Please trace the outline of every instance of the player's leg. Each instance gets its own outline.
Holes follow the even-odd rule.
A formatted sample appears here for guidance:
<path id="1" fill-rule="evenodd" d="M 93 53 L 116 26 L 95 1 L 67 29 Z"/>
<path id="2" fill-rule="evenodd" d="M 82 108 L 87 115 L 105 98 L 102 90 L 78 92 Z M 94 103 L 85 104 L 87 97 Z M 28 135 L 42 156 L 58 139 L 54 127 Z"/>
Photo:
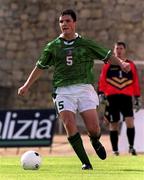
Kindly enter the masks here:
<path id="1" fill-rule="evenodd" d="M 87 110 L 83 112 L 81 112 L 81 115 L 83 119 L 88 132 L 88 134 L 90 138 L 91 143 L 93 147 L 100 159 L 104 160 L 105 158 L 106 160 L 106 152 L 104 147 L 99 140 L 100 139 L 100 135 L 101 135 L 99 123 L 98 116 L 96 109 L 89 109 L 91 110 Z"/>
<path id="2" fill-rule="evenodd" d="M 117 102 L 120 102 L 118 101 L 117 100 L 118 96 L 115 96 L 111 95 L 113 96 L 109 96 L 107 97 L 109 105 L 110 106 L 106 106 L 104 114 L 105 117 L 104 117 L 109 123 L 109 132 L 110 140 L 112 148 L 113 154 L 117 156 L 119 155 L 118 145 L 119 133 L 119 122 L 120 118 L 119 107 Z"/>
<path id="3" fill-rule="evenodd" d="M 135 133 L 134 118 L 132 117 L 126 117 L 125 120 L 127 128 L 127 133 L 126 131 L 129 145 L 129 153 L 131 153 L 133 155 L 137 155 L 135 148 L 134 150 L 134 145 Z"/>
<path id="4" fill-rule="evenodd" d="M 95 150 L 97 154 L 101 159 L 105 159 L 106 157 L 106 153 L 105 149 L 102 144 L 101 144 L 99 140 L 100 138 L 101 133 L 99 124 L 99 120 L 98 115 L 96 109 L 96 108 L 99 104 L 99 100 L 97 94 L 92 85 L 89 85 L 88 87 L 84 89 L 84 91 L 80 96 L 78 99 L 78 109 L 83 119 L 89 135 L 91 143 Z"/>
<path id="5" fill-rule="evenodd" d="M 137 155 L 136 150 L 134 148 L 135 131 L 134 121 L 133 112 L 133 108 L 132 97 L 130 96 L 123 96 L 123 102 L 125 102 L 123 107 L 122 105 L 123 110 L 122 108 L 122 112 L 125 118 L 124 119 L 126 124 L 127 130 L 126 134 L 127 134 L 128 141 L 129 145 L 129 153 L 131 153 L 133 155 Z"/>
<path id="6" fill-rule="evenodd" d="M 60 118 L 63 122 L 64 126 L 68 136 L 68 140 L 72 147 L 82 163 L 82 169 L 92 169 L 92 167 L 90 163 L 89 159 L 84 148 L 82 140 L 77 128 L 75 120 L 75 114 L 73 112 L 67 111 L 63 111 L 61 112 L 60 113 Z"/>
<path id="7" fill-rule="evenodd" d="M 118 144 L 119 129 L 119 125 L 118 122 L 113 122 L 115 123 L 110 123 L 109 126 L 110 133 L 109 131 L 111 146 L 112 146 L 113 154 L 117 156 L 119 155 Z"/>
<path id="8" fill-rule="evenodd" d="M 69 97 L 61 95 L 58 95 L 55 100 L 59 114 L 60 121 L 61 119 L 62 121 L 64 126 L 68 137 L 68 140 L 78 157 L 82 163 L 82 169 L 84 170 L 88 169 L 92 169 L 92 166 L 87 155 L 86 151 L 85 151 L 81 137 L 78 131 L 75 119 L 75 113 L 76 109 L 75 105 L 75 101 L 72 97 L 72 96 Z"/>

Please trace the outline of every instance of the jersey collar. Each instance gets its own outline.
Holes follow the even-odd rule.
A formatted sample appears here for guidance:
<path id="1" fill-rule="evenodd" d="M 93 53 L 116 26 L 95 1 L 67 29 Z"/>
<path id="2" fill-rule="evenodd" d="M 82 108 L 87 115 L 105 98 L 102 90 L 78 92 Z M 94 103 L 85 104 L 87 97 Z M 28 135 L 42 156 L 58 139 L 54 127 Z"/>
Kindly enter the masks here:
<path id="1" fill-rule="evenodd" d="M 72 45 L 75 41 L 77 38 L 82 37 L 77 33 L 75 33 L 75 38 L 70 40 L 66 40 L 63 38 L 63 34 L 60 34 L 59 38 L 63 40 L 65 45 Z"/>

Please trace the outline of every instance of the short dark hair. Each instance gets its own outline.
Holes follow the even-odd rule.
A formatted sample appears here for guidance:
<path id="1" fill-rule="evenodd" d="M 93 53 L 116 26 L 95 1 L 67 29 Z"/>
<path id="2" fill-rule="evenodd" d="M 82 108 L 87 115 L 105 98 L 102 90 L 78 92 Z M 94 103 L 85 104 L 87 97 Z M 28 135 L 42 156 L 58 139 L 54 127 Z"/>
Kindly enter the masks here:
<path id="1" fill-rule="evenodd" d="M 122 45 L 126 50 L 126 43 L 121 41 L 119 41 L 114 44 L 116 45 Z"/>
<path id="2" fill-rule="evenodd" d="M 77 19 L 76 14 L 72 9 L 67 9 L 65 10 L 62 12 L 61 11 L 61 16 L 68 15 L 70 15 L 75 23 Z"/>

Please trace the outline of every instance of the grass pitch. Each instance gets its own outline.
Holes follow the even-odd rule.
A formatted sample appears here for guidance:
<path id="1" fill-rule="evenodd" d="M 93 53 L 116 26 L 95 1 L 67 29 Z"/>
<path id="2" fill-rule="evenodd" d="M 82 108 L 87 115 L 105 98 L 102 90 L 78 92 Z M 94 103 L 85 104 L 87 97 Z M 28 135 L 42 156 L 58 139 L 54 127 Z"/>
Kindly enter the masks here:
<path id="1" fill-rule="evenodd" d="M 128 155 L 126 156 L 120 156 L 116 157 L 114 156 L 110 156 L 105 160 L 104 161 L 99 159 L 95 156 L 90 156 L 90 159 L 94 169 L 92 170 L 82 171 L 81 168 L 81 164 L 79 160 L 78 160 L 76 156 L 67 157 L 42 157 L 42 165 L 40 169 L 38 170 L 23 170 L 21 166 L 20 165 L 20 157 L 0 157 L 0 180 L 90 180 L 144 180 L 144 155 L 132 156 Z"/>

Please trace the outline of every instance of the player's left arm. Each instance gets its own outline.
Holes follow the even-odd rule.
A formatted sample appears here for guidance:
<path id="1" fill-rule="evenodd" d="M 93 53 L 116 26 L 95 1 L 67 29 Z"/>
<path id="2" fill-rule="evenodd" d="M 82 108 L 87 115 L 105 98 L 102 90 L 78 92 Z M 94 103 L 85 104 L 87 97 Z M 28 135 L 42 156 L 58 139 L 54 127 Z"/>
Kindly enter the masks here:
<path id="1" fill-rule="evenodd" d="M 138 72 L 136 67 L 134 63 L 132 62 L 130 62 L 131 66 L 131 70 L 133 75 L 133 88 L 134 96 L 133 94 L 134 98 L 134 109 L 135 107 L 136 111 L 139 111 L 141 109 L 142 105 L 140 97 L 141 93 L 140 95 L 140 86 Z"/>
<path id="2" fill-rule="evenodd" d="M 127 73 L 128 72 L 129 72 L 131 68 L 129 63 L 127 62 L 125 62 L 121 59 L 113 55 L 108 59 L 107 58 L 107 62 L 111 64 L 118 65 L 120 66 L 123 71 Z"/>
<path id="3" fill-rule="evenodd" d="M 87 41 L 87 44 L 89 44 L 89 47 L 95 55 L 96 57 L 97 58 L 105 63 L 111 63 L 109 64 L 119 65 L 124 72 L 129 72 L 130 70 L 130 64 L 126 62 L 125 62 L 121 59 L 113 55 L 113 53 L 111 49 L 108 49 L 103 47 L 97 43 L 92 41 Z"/>

